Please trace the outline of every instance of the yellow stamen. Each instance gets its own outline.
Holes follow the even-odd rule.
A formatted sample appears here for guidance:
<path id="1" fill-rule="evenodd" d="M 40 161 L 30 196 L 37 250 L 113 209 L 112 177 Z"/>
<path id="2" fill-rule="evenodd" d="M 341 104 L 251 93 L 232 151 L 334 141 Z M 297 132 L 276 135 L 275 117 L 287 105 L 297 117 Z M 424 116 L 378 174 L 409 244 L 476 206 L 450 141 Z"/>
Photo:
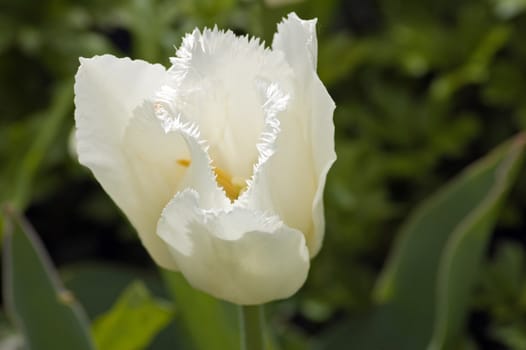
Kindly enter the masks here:
<path id="1" fill-rule="evenodd" d="M 214 167 L 213 170 L 216 176 L 216 180 L 219 186 L 223 188 L 227 196 L 231 201 L 235 201 L 239 196 L 247 187 L 246 181 L 239 177 L 233 177 L 226 171 L 218 167 Z M 191 164 L 191 160 L 185 159 L 180 159 L 176 161 L 180 165 L 187 167 Z"/>
<path id="2" fill-rule="evenodd" d="M 187 159 L 178 159 L 177 162 L 178 164 L 183 166 L 188 168 L 191 163 L 191 161 Z"/>

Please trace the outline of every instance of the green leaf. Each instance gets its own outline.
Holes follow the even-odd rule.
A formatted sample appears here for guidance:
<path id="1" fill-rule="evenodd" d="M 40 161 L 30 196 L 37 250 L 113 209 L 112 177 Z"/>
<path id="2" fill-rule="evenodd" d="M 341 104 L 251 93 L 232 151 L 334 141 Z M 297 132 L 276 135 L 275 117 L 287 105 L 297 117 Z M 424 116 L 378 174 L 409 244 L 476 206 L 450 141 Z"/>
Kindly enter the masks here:
<path id="1" fill-rule="evenodd" d="M 494 184 L 483 200 L 455 230 L 448 242 L 439 269 L 437 293 L 436 317 L 433 336 L 429 349 L 437 349 L 450 348 L 452 343 L 459 337 L 465 320 L 471 288 L 477 276 L 479 266 L 485 253 L 492 229 L 496 221 L 501 204 L 515 178 L 520 166 L 526 141 L 526 134 L 522 134 L 508 145 L 507 157 L 503 159 L 494 176 Z"/>
<path id="2" fill-rule="evenodd" d="M 136 266 L 134 267 L 113 262 L 89 261 L 79 262 L 61 267 L 60 274 L 65 285 L 74 293 L 83 306 L 90 319 L 94 320 L 106 312 L 110 310 L 125 288 L 138 279 L 144 283 L 152 295 L 165 301 L 170 297 L 163 280 L 157 270 Z M 148 346 L 147 350 L 182 349 L 188 349 L 188 339 L 184 336 L 183 329 L 176 324 L 175 318 L 160 332 Z M 104 287 L 101 289 L 101 281 L 104 281 Z"/>
<path id="3" fill-rule="evenodd" d="M 148 290 L 142 282 L 135 282 L 126 288 L 112 308 L 112 309 L 97 319 L 93 325 L 93 330 L 95 341 L 99 350 L 117 350 L 140 349 L 145 348 L 160 330 L 164 328 L 169 322 L 173 316 L 173 311 L 171 306 L 165 302 L 154 299 Z"/>
<path id="4" fill-rule="evenodd" d="M 52 264 L 36 234 L 27 222 L 6 207 L 5 212 L 5 231 L 3 253 L 3 295 L 7 310 L 16 325 L 24 335 L 27 349 L 32 350 L 72 350 L 93 350 L 94 346 L 90 336 L 88 324 L 83 312 L 71 293 L 64 289 L 56 273 Z"/>
<path id="5" fill-rule="evenodd" d="M 66 116 L 71 116 L 71 110 L 73 102 L 73 82 L 69 80 L 65 80 L 55 87 L 54 95 L 48 110 L 43 112 L 46 116 L 46 120 L 32 142 L 30 147 L 27 152 L 21 160 L 18 168 L 17 175 L 14 181 L 12 200 L 14 207 L 18 210 L 23 210 L 31 198 L 31 191 L 34 180 L 41 166 L 50 147 L 56 140 L 56 136 L 63 125 Z"/>
<path id="6" fill-rule="evenodd" d="M 74 292 L 77 298 L 82 304 L 89 318 L 93 320 L 109 310 L 113 305 L 125 288 L 138 279 L 144 282 L 149 291 L 155 296 L 162 298 L 166 298 L 164 286 L 161 280 L 154 270 L 132 267 L 123 264 L 97 261 L 84 261 L 79 263 L 75 263 L 61 267 L 60 271 L 60 275 L 67 288 Z M 104 288 L 100 288 L 100 281 L 104 281 Z"/>
<path id="7" fill-rule="evenodd" d="M 163 271 L 163 276 L 167 284 L 169 289 L 174 297 L 177 309 L 177 321 L 181 321 L 192 340 L 195 349 L 203 350 L 216 349 L 238 349 L 240 345 L 239 330 L 237 322 L 237 311 L 234 305 L 223 302 L 194 289 L 189 285 L 181 274 L 176 272 Z"/>
<path id="8" fill-rule="evenodd" d="M 421 350 L 427 347 L 434 333 L 433 346 L 446 344 L 447 350 L 458 340 L 462 329 L 467 305 L 467 299 L 479 264 L 484 254 L 489 235 L 495 223 L 501 203 L 513 183 L 524 153 L 526 134 L 521 134 L 471 166 L 417 209 L 402 229 L 392 255 L 385 268 L 375 291 L 375 300 L 378 305 L 371 313 L 353 320 L 327 336 L 318 348 L 329 349 L 345 344 L 347 348 L 364 349 Z"/>
<path id="9" fill-rule="evenodd" d="M 463 316 L 476 267 L 483 255 L 488 238 L 497 216 L 497 212 L 504 197 L 513 183 L 524 149 L 525 135 L 521 134 L 470 167 L 456 179 L 428 201 L 414 214 L 403 230 L 391 260 L 387 265 L 376 291 L 378 301 L 397 306 L 401 322 L 412 325 L 415 348 L 423 348 L 429 340 L 436 320 L 438 329 L 443 329 L 445 320 L 442 308 L 454 306 L 448 304 L 450 293 L 456 293 L 458 300 L 454 302 L 457 312 L 449 314 L 449 320 L 451 327 L 447 333 L 452 335 L 462 327 Z M 432 308 L 437 303 L 438 315 Z M 438 293 L 438 300 L 434 297 Z"/>

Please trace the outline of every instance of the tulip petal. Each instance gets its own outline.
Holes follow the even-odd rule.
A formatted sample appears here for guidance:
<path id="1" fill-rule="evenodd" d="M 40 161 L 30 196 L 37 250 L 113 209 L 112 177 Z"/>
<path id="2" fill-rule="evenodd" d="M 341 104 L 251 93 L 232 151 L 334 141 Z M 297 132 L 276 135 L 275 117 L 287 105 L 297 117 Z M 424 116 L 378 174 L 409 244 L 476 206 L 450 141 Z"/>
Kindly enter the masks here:
<path id="1" fill-rule="evenodd" d="M 278 26 L 278 33 L 274 36 L 273 49 L 283 51 L 287 61 L 295 73 L 295 92 L 286 111 L 278 114 L 280 129 L 273 146 L 277 151 L 257 169 L 254 175 L 254 189 L 249 201 L 249 206 L 256 209 L 269 211 L 278 216 L 291 227 L 301 230 L 305 235 L 311 256 L 315 256 L 321 247 L 325 226 L 323 209 L 323 191 L 328 171 L 336 158 L 334 150 L 334 126 L 332 118 L 335 105 L 315 72 L 317 51 L 315 27 L 315 20 L 307 21 L 301 20 L 293 13 Z"/>
<path id="2" fill-rule="evenodd" d="M 180 136 L 186 144 L 188 151 L 188 156 L 184 158 L 176 158 L 175 161 L 180 160 L 189 160 L 188 169 L 179 186 L 180 189 L 190 188 L 201 194 L 199 201 L 200 207 L 208 209 L 213 208 L 226 208 L 230 206 L 230 202 L 225 193 L 218 185 L 213 172 L 211 164 L 212 162 L 208 153 L 208 145 L 202 140 L 200 140 L 200 131 L 197 125 L 186 120 L 180 111 L 173 110 L 171 105 L 165 105 L 161 102 L 157 102 L 156 113 L 159 118 L 163 120 L 164 127 L 166 132 L 175 134 Z"/>
<path id="3" fill-rule="evenodd" d="M 173 105 L 190 121 L 198 125 L 203 138 L 207 140 L 210 156 L 216 166 L 224 170 L 234 177 L 247 179 L 252 175 L 253 165 L 258 159 L 258 151 L 256 147 L 263 125 L 264 118 L 257 86 L 261 79 L 277 83 L 284 90 L 290 90 L 292 71 L 285 61 L 283 53 L 275 53 L 268 49 L 258 39 L 236 36 L 232 31 L 223 31 L 215 29 L 195 30 L 184 38 L 181 46 L 177 51 L 176 57 L 170 58 L 173 65 L 168 71 L 169 82 L 164 86 L 159 95 L 160 100 Z"/>
<path id="4" fill-rule="evenodd" d="M 261 141 L 258 145 L 259 158 L 254 169 L 254 174 L 247 190 L 235 205 L 247 207 L 251 209 L 269 212 L 282 218 L 287 225 L 303 232 L 309 245 L 313 238 L 312 204 L 316 189 L 316 179 L 313 170 L 312 152 L 303 128 L 307 123 L 300 123 L 300 119 L 308 116 L 308 111 L 301 115 L 297 110 L 299 106 L 290 105 L 288 95 L 284 95 L 277 85 L 261 83 L 264 103 L 263 108 L 265 112 L 265 127 L 261 135 Z"/>
<path id="5" fill-rule="evenodd" d="M 312 217 L 312 227 L 306 233 L 307 241 L 311 256 L 316 255 L 321 247 L 325 229 L 323 198 L 323 192 L 328 171 L 336 159 L 334 148 L 334 133 L 333 112 L 336 106 L 316 73 L 317 54 L 316 20 L 302 20 L 294 13 L 292 13 L 278 25 L 278 32 L 274 35 L 273 49 L 283 51 L 287 61 L 294 71 L 296 78 L 296 96 L 291 102 L 290 114 L 295 114 L 298 121 L 298 128 L 290 127 L 291 123 L 282 123 L 283 134 L 290 135 L 292 129 L 302 132 L 308 149 L 302 153 L 308 155 L 314 179 L 314 192 L 308 193 L 313 195 L 311 211 L 311 216 L 304 213 L 302 217 Z M 301 217 L 302 208 L 297 208 L 296 212 L 285 216 Z M 297 159 L 297 163 L 307 167 L 305 159 Z M 286 192 L 281 195 L 295 197 L 294 193 Z M 292 189 L 297 188 L 297 192 L 302 190 L 296 186 L 282 187 Z M 277 156 L 287 158 L 286 153 Z M 286 161 L 275 160 L 278 164 Z M 300 165 L 291 169 L 301 169 Z M 295 152 L 289 147 L 289 153 Z M 313 187 L 307 187 L 310 191 Z M 305 227 L 305 221 L 301 227 Z"/>
<path id="6" fill-rule="evenodd" d="M 281 51 L 285 54 L 288 63 L 296 72 L 297 76 L 300 78 L 313 70 L 316 71 L 317 61 L 317 44 L 316 27 L 317 19 L 308 20 L 304 20 L 298 17 L 296 13 L 292 12 L 282 22 L 278 24 L 278 30 L 273 37 L 272 50 Z"/>
<path id="7" fill-rule="evenodd" d="M 126 198 L 120 198 L 121 202 L 117 202 L 121 207 L 137 231 L 142 242 L 154 260 L 163 267 L 175 270 L 176 266 L 163 241 L 155 234 L 157 222 L 164 207 L 180 188 L 187 169 L 176 162 L 177 159 L 187 159 L 189 155 L 185 141 L 180 135 L 166 132 L 163 126 L 162 120 L 158 119 L 152 102 L 146 101 L 133 112 L 134 116 L 130 121 L 123 138 L 121 147 L 125 167 L 122 171 L 120 180 L 126 185 Z"/>
<path id="8" fill-rule="evenodd" d="M 151 97 L 160 86 L 165 77 L 166 72 L 163 66 L 158 64 L 153 65 L 141 60 L 132 61 L 128 58 L 119 58 L 109 55 L 104 55 L 91 58 L 80 58 L 81 63 L 75 78 L 75 117 L 77 129 L 76 136 L 80 162 L 91 169 L 96 168 L 103 172 L 111 173 L 114 166 L 115 158 L 119 158 L 121 140 L 127 125 L 133 114 L 133 110 L 142 103 L 144 99 Z"/>
<path id="9" fill-rule="evenodd" d="M 191 285 L 218 298 L 242 305 L 262 304 L 269 301 L 288 297 L 294 293 L 304 284 L 309 268 L 309 256 L 302 233 L 286 226 L 276 217 L 270 217 L 242 208 L 225 211 L 203 210 L 198 206 L 200 194 L 193 190 L 189 189 L 177 194 L 164 210 L 157 228 L 157 233 L 169 246 L 179 268 Z"/>
<path id="10" fill-rule="evenodd" d="M 144 245 L 157 261 L 161 256 L 168 264 L 160 265 L 175 271 L 177 266 L 165 243 L 156 234 L 156 226 L 163 209 L 177 191 L 187 188 L 191 188 L 203 194 L 199 204 L 204 208 L 221 207 L 227 207 L 230 203 L 222 190 L 218 187 L 210 165 L 210 160 L 206 151 L 206 146 L 200 141 L 198 128 L 192 124 L 183 120 L 182 115 L 170 113 L 159 103 L 146 100 L 140 107 L 136 109 L 127 129 L 122 143 L 123 153 L 126 159 L 128 167 L 128 181 L 133 187 L 128 195 L 133 204 L 126 208 L 131 222 L 135 226 Z"/>
<path id="11" fill-rule="evenodd" d="M 173 193 L 174 181 L 177 177 L 176 172 L 172 177 L 157 181 L 163 176 L 164 172 L 155 177 L 151 168 L 146 177 L 143 160 L 153 156 L 150 162 L 159 163 L 162 156 L 168 157 L 171 149 L 174 157 L 187 150 L 175 146 L 181 141 L 173 140 L 166 136 L 154 114 L 143 108 L 138 109 L 133 120 L 134 110 L 145 99 L 152 96 L 162 83 L 166 74 L 164 67 L 158 64 L 152 65 L 144 61 L 117 58 L 109 54 L 88 59 L 81 59 L 81 64 L 75 79 L 75 111 L 77 148 L 80 162 L 91 170 L 104 189 L 127 216 L 138 231 L 140 237 L 153 259 L 160 265 L 168 268 L 175 269 L 174 261 L 163 242 L 155 234 L 156 224 L 162 209 Z M 147 147 L 136 157 L 130 157 L 131 149 L 139 149 L 143 146 Z M 160 193 L 167 190 L 168 198 L 158 198 L 152 193 Z M 139 157 L 146 152 L 149 153 L 148 157 Z M 127 152 L 124 143 L 130 146 Z"/>
<path id="12" fill-rule="evenodd" d="M 315 175 L 317 179 L 317 186 L 313 202 L 312 210 L 313 220 L 313 234 L 310 246 L 311 256 L 316 255 L 321 248 L 325 230 L 325 223 L 323 195 L 327 176 L 330 169 L 337 157 L 335 151 L 333 114 L 335 107 L 334 103 L 323 84 L 316 75 L 313 82 L 310 92 L 310 98 L 313 103 L 313 107 L 311 113 L 311 133 L 312 141 L 311 143 Z"/>

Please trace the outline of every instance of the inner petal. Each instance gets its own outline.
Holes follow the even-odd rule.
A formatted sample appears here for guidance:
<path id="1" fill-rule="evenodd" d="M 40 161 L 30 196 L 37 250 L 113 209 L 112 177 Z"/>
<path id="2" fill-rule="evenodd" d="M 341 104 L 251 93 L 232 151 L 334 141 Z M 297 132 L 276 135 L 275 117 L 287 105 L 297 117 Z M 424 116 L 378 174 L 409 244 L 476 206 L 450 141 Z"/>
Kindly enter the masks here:
<path id="1" fill-rule="evenodd" d="M 231 31 L 223 32 L 216 29 L 206 29 L 201 33 L 198 29 L 186 36 L 181 47 L 172 61 L 173 66 L 168 71 L 170 78 L 158 95 L 159 101 L 169 105 L 172 110 L 182 114 L 188 120 L 199 126 L 201 140 L 206 140 L 209 155 L 212 160 L 218 182 L 223 188 L 231 200 L 237 199 L 247 181 L 252 176 L 254 165 L 258 159 L 257 145 L 264 127 L 265 112 L 262 105 L 265 101 L 258 88 L 258 82 L 263 80 L 275 83 L 288 92 L 292 73 L 282 54 L 266 49 L 258 40 L 235 36 Z"/>
<path id="2" fill-rule="evenodd" d="M 221 168 L 213 166 L 213 170 L 216 177 L 216 181 L 218 184 L 224 191 L 227 197 L 233 202 L 237 199 L 242 192 L 246 190 L 247 186 L 246 179 L 238 177 L 233 177 L 225 170 Z M 178 159 L 177 162 L 180 165 L 184 167 L 188 167 L 192 162 L 188 159 Z"/>

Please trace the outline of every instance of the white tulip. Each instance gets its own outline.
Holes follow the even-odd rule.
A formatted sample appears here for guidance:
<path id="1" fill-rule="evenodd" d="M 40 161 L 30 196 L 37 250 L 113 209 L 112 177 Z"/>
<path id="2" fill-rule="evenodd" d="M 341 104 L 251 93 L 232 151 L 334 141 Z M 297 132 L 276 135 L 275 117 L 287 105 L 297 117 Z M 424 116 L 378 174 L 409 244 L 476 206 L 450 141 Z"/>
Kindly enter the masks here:
<path id="1" fill-rule="evenodd" d="M 81 60 L 75 83 L 76 141 L 80 162 L 90 168 L 99 182 L 136 228 L 145 247 L 156 262 L 167 269 L 180 270 L 193 286 L 216 297 L 242 305 L 257 304 L 288 297 L 296 292 L 305 281 L 311 258 L 319 251 L 324 234 L 323 191 L 328 171 L 335 159 L 333 113 L 335 105 L 316 73 L 317 41 L 315 30 L 316 20 L 302 20 L 292 12 L 278 27 L 271 48 L 265 48 L 258 39 L 236 36 L 232 32 L 215 29 L 196 30 L 186 35 L 168 70 L 158 64 L 107 55 Z"/>

